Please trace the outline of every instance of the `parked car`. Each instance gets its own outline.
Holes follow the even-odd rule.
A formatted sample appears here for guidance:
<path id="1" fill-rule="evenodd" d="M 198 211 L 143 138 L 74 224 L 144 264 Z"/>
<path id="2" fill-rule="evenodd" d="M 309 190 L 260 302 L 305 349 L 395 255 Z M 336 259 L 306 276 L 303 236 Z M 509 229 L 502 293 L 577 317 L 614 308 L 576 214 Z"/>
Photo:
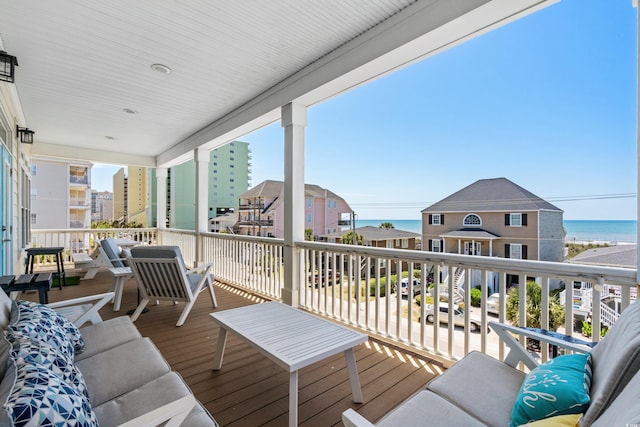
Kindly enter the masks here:
<path id="1" fill-rule="evenodd" d="M 409 282 L 409 278 L 403 278 L 401 281 L 400 290 L 400 294 L 402 298 L 406 298 L 408 295 Z M 420 294 L 421 290 L 420 285 L 421 283 L 419 279 L 415 278 L 413 280 L 413 297 Z M 397 290 L 397 283 L 395 283 L 393 289 L 395 293 Z"/>
<path id="2" fill-rule="evenodd" d="M 455 306 L 453 318 L 455 326 L 465 327 L 464 318 L 464 310 L 458 307 Z M 449 308 L 447 304 L 438 306 L 440 315 L 439 318 L 440 323 L 448 324 L 449 319 L 448 310 Z M 435 319 L 434 312 L 434 304 L 427 304 L 425 307 L 425 319 L 427 323 L 433 323 Z M 480 319 L 471 317 L 469 321 L 469 330 L 472 332 L 478 332 L 481 328 L 481 323 Z"/>
<path id="3" fill-rule="evenodd" d="M 487 299 L 486 305 L 487 309 L 487 313 L 492 314 L 498 316 L 500 312 L 499 299 L 499 293 L 495 293 L 490 295 Z"/>

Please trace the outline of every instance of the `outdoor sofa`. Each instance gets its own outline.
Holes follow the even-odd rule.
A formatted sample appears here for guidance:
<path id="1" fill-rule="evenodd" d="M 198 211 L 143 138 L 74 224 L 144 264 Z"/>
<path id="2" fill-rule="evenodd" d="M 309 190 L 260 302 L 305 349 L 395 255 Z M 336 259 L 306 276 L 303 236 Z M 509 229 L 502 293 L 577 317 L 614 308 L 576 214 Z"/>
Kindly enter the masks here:
<path id="1" fill-rule="evenodd" d="M 79 329 L 68 319 L 78 318 L 81 323 L 88 317 L 77 318 L 77 304 L 70 310 L 64 306 L 87 302 L 91 298 L 81 298 L 44 306 L 26 301 L 12 301 L 4 292 L 0 292 L 0 325 L 4 333 L 4 339 L 0 341 L 0 406 L 0 426 L 22 425 L 27 426 L 49 425 L 90 426 L 98 424 L 102 427 L 117 426 L 132 427 L 164 425 L 168 427 L 183 426 L 218 426 L 206 409 L 199 403 L 178 373 L 174 372 L 150 339 L 142 337 L 127 315 L 103 321 L 95 313 L 89 317 L 92 323 Z M 102 306 L 114 297 L 111 292 L 97 296 Z M 81 311 L 92 305 L 82 305 Z"/>
<path id="2" fill-rule="evenodd" d="M 380 420 L 375 426 L 467 426 L 552 425 L 609 426 L 640 426 L 640 307 L 640 303 L 634 302 L 624 312 L 602 340 L 591 349 L 543 334 L 491 321 L 491 326 L 512 349 L 503 362 L 478 351 L 472 352 L 427 384 L 426 388 L 410 398 Z M 553 359 L 551 363 L 539 365 L 511 334 L 516 333 L 570 349 L 574 354 Z M 591 360 L 583 364 L 575 383 L 568 381 L 557 367 L 566 360 Z M 351 408 L 341 415 L 346 427 L 370 427 L 374 425 Z M 512 423 L 514 414 L 517 418 L 523 415 L 530 417 L 524 422 Z M 531 370 L 526 374 L 517 367 L 521 361 Z M 575 408 L 560 408 L 567 404 Z M 581 353 L 589 356 L 581 358 Z M 565 398 L 571 402 L 561 402 Z"/>

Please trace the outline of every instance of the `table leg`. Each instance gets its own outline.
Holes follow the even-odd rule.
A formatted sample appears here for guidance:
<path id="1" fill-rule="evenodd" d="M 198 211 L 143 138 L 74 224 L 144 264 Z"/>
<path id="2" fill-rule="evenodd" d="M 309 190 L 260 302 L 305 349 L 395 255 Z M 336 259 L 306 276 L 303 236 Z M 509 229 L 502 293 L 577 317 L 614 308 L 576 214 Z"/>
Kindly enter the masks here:
<path id="1" fill-rule="evenodd" d="M 356 362 L 353 348 L 344 351 L 346 363 L 348 369 L 352 390 L 353 397 L 355 403 L 363 403 L 363 398 Z"/>
<path id="2" fill-rule="evenodd" d="M 222 365 L 223 358 L 224 352 L 226 345 L 227 334 L 227 330 L 221 327 L 219 332 L 216 352 L 214 358 L 214 366 L 213 370 L 220 370 Z"/>
<path id="3" fill-rule="evenodd" d="M 298 416 L 298 371 L 294 371 L 290 373 L 289 396 L 289 427 L 293 427 L 297 426 Z"/>
<path id="4" fill-rule="evenodd" d="M 114 276 L 114 281 L 113 288 L 114 292 L 115 290 L 113 311 L 116 312 L 120 310 L 124 284 L 126 277 L 122 276 Z"/>
<path id="5" fill-rule="evenodd" d="M 58 273 L 59 285 L 59 289 L 62 290 L 63 288 L 63 283 L 66 287 L 66 281 L 62 256 L 62 252 L 58 252 L 56 255 L 57 269 Z"/>

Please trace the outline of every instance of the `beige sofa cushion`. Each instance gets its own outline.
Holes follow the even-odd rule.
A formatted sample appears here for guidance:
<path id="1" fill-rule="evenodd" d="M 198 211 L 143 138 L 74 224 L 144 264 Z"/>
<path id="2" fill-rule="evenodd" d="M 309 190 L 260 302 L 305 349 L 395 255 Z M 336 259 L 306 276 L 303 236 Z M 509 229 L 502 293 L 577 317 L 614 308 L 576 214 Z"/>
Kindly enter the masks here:
<path id="1" fill-rule="evenodd" d="M 591 351 L 593 371 L 592 385 L 590 390 L 591 404 L 579 423 L 584 426 L 590 426 L 607 407 L 610 403 L 640 369 L 640 303 L 635 302 L 626 309 L 607 334 Z"/>
<path id="2" fill-rule="evenodd" d="M 640 372 L 638 372 L 605 411 L 593 422 L 592 427 L 629 426 L 636 426 L 640 425 Z"/>
<path id="3" fill-rule="evenodd" d="M 506 426 L 510 421 L 514 402 L 524 379 L 524 373 L 511 367 L 484 353 L 473 351 L 428 384 L 427 388 L 450 402 L 454 402 L 462 410 L 487 425 Z"/>
<path id="4" fill-rule="evenodd" d="M 182 379 L 176 372 L 170 372 L 138 388 L 93 408 L 94 412 L 99 420 L 100 427 L 114 427 L 182 397 L 189 395 L 191 392 Z M 213 427 L 218 426 L 209 415 L 207 411 L 198 404 L 191 412 L 182 425 L 192 427 Z"/>
<path id="5" fill-rule="evenodd" d="M 476 427 L 485 426 L 479 420 L 475 419 L 453 404 L 434 393 L 428 390 L 422 390 L 386 416 L 375 425 L 378 427 L 396 427 L 400 426 L 404 427 L 419 426 L 457 426 Z"/>
<path id="6" fill-rule="evenodd" d="M 80 328 L 80 333 L 82 334 L 85 344 L 85 350 L 81 353 L 75 356 L 76 361 L 82 360 L 125 343 L 142 337 L 138 330 L 131 320 L 129 316 L 120 316 L 99 323 Z"/>
<path id="7" fill-rule="evenodd" d="M 171 368 L 149 338 L 141 338 L 121 345 L 82 360 L 77 361 L 76 365 L 83 374 L 89 394 L 91 405 L 96 406 L 140 387 L 169 372 Z"/>

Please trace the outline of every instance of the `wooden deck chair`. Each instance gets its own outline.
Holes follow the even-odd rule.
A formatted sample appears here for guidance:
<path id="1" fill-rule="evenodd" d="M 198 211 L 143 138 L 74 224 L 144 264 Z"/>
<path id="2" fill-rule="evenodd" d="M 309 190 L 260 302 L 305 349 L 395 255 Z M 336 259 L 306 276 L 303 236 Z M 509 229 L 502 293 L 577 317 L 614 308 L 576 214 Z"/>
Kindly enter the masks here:
<path id="1" fill-rule="evenodd" d="M 213 276 L 210 272 L 211 264 L 206 264 L 190 270 L 186 269 L 179 246 L 141 246 L 132 248 L 129 262 L 140 291 L 141 299 L 138 306 L 132 316 L 132 321 L 136 321 L 140 314 L 151 299 L 172 301 L 176 303 L 186 301 L 186 305 L 176 325 L 180 326 L 184 323 L 198 296 L 204 289 L 208 287 L 213 307 L 218 307 L 213 287 Z"/>
<path id="2" fill-rule="evenodd" d="M 120 250 L 116 242 L 113 238 L 107 238 L 100 241 L 95 250 L 89 256 L 85 253 L 74 253 L 72 256 L 74 263 L 74 267 L 79 269 L 85 273 L 81 280 L 93 279 L 99 270 L 103 268 L 125 267 L 126 257 L 120 255 Z"/>

